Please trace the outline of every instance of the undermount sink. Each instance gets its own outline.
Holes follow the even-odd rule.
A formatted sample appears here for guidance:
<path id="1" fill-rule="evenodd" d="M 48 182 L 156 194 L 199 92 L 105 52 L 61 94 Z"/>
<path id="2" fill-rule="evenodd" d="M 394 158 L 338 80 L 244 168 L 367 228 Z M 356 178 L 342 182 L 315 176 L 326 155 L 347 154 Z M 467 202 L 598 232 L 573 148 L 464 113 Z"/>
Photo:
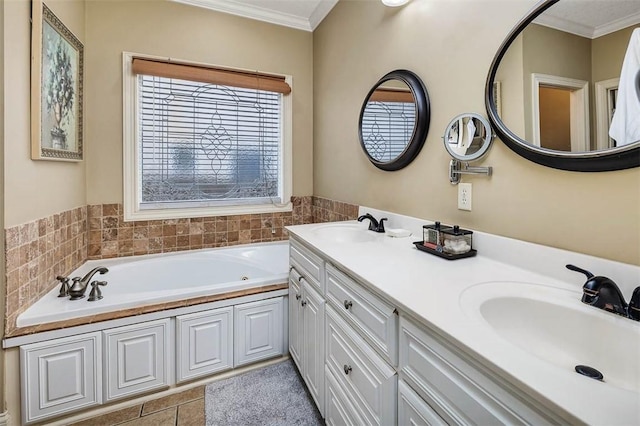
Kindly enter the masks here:
<path id="1" fill-rule="evenodd" d="M 460 304 L 466 314 L 484 324 L 501 338 L 546 362 L 550 363 L 567 371 L 573 371 L 577 365 L 585 365 L 596 369 L 604 375 L 603 381 L 620 388 L 640 393 L 640 323 L 591 307 L 580 302 L 581 292 L 552 286 L 518 282 L 490 282 L 471 286 L 460 295 Z"/>
<path id="2" fill-rule="evenodd" d="M 353 223 L 336 224 L 320 225 L 313 229 L 313 232 L 323 239 L 338 243 L 352 243 L 372 241 L 375 240 L 375 236 L 372 231 L 368 231 L 366 225 Z"/>

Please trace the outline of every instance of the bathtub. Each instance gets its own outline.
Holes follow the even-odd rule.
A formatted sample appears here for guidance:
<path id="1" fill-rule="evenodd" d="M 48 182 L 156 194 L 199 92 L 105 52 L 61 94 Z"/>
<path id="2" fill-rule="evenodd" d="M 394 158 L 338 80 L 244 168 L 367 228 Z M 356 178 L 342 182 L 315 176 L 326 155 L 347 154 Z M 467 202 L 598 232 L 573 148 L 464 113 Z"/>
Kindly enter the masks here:
<path id="1" fill-rule="evenodd" d="M 17 327 L 24 327 L 149 305 L 232 292 L 287 282 L 289 253 L 287 241 L 271 243 L 261 243 L 221 248 L 162 254 L 89 261 L 71 273 L 70 277 L 82 276 L 97 266 L 106 266 L 110 271 L 103 275 L 97 274 L 91 279 L 109 282 L 102 288 L 103 299 L 92 302 L 87 301 L 91 288 L 87 288 L 84 299 L 71 301 L 68 297 L 58 297 L 59 285 L 17 317 Z"/>

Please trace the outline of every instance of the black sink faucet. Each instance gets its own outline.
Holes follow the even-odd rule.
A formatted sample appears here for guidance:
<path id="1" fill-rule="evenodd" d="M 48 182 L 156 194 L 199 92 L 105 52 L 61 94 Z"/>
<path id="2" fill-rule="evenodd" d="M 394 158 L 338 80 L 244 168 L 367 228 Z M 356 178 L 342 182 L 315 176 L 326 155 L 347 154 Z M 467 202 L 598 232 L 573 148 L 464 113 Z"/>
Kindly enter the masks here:
<path id="1" fill-rule="evenodd" d="M 383 222 L 388 219 L 387 218 L 383 218 L 378 221 L 371 215 L 371 214 L 367 213 L 361 216 L 356 219 L 360 222 L 361 222 L 365 219 L 369 219 L 370 223 L 368 229 L 369 230 L 380 233 L 384 233 L 385 231 L 384 225 Z"/>
<path id="2" fill-rule="evenodd" d="M 586 304 L 636 320 L 640 320 L 640 310 L 636 310 L 640 307 L 640 287 L 636 288 L 631 299 L 632 309 L 627 304 L 622 293 L 613 280 L 603 276 L 594 276 L 591 272 L 570 264 L 568 264 L 566 269 L 582 273 L 588 278 L 583 287 L 583 294 L 581 301 Z"/>

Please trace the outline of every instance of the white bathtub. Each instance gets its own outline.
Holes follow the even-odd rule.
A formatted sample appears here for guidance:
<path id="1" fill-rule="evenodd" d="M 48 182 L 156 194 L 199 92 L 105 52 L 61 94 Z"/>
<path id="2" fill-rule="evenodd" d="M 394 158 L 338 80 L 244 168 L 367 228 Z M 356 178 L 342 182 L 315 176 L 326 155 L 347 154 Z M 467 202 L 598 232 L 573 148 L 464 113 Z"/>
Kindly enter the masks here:
<path id="1" fill-rule="evenodd" d="M 85 298 L 72 301 L 67 297 L 58 297 L 58 286 L 17 317 L 17 326 L 22 327 L 92 315 L 147 305 L 212 295 L 287 282 L 288 272 L 288 241 L 192 251 L 89 261 L 68 276 L 82 276 L 97 266 L 106 266 L 110 271 L 103 275 L 97 274 L 91 279 L 109 282 L 105 287 L 101 287 L 103 299 L 92 302 L 87 301 L 91 288 L 87 288 Z"/>

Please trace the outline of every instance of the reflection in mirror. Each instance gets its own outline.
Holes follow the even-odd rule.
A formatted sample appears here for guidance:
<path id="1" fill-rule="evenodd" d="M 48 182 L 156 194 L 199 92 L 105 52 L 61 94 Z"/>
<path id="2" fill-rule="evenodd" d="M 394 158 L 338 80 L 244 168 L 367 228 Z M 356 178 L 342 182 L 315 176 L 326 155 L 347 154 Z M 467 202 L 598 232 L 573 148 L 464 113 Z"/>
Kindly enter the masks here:
<path id="1" fill-rule="evenodd" d="M 390 162 L 396 159 L 406 148 L 410 141 L 414 131 L 416 111 L 416 104 L 411 90 L 403 81 L 393 79 L 386 82 L 376 88 L 367 101 L 362 117 L 361 127 L 364 147 L 373 159 L 380 162 Z"/>
<path id="2" fill-rule="evenodd" d="M 448 148 L 460 157 L 474 156 L 483 146 L 484 141 L 486 137 L 486 129 L 482 122 L 477 117 L 467 116 L 459 118 L 451 124 L 451 126 L 446 137 L 446 141 Z"/>
<path id="3" fill-rule="evenodd" d="M 398 170 L 409 164 L 419 153 L 424 143 L 429 129 L 430 113 L 430 107 L 426 88 L 418 76 L 408 70 L 395 70 L 383 76 L 369 92 L 362 106 L 359 122 L 359 134 L 361 146 L 371 163 L 382 170 L 391 171 Z"/>
<path id="4" fill-rule="evenodd" d="M 449 179 L 452 184 L 460 183 L 461 175 L 492 175 L 492 167 L 484 167 L 470 166 L 468 162 L 477 160 L 481 158 L 486 154 L 492 143 L 493 135 L 489 122 L 485 118 L 478 114 L 474 113 L 465 113 L 457 116 L 450 122 L 445 131 L 443 138 L 445 147 L 447 151 L 453 158 L 450 163 L 449 168 Z"/>
<path id="5" fill-rule="evenodd" d="M 635 91 L 635 75 L 640 69 L 640 41 L 634 42 L 636 38 L 640 39 L 640 2 L 636 0 L 593 0 L 587 1 L 565 0 L 548 0 L 541 2 L 509 35 L 496 55 L 487 80 L 487 107 L 490 118 L 501 138 L 516 152 L 534 161 L 553 167 L 587 171 L 609 170 L 636 166 L 640 161 L 625 154 L 640 149 L 640 134 L 627 125 L 622 135 L 612 137 L 610 132 L 615 113 L 620 116 L 629 111 L 640 111 L 640 98 Z M 615 156 L 614 161 L 623 161 L 616 165 L 597 160 Z M 640 118 L 636 115 L 636 127 L 640 133 Z M 625 76 L 623 63 L 632 69 Z M 633 121 L 627 113 L 626 123 Z"/>

